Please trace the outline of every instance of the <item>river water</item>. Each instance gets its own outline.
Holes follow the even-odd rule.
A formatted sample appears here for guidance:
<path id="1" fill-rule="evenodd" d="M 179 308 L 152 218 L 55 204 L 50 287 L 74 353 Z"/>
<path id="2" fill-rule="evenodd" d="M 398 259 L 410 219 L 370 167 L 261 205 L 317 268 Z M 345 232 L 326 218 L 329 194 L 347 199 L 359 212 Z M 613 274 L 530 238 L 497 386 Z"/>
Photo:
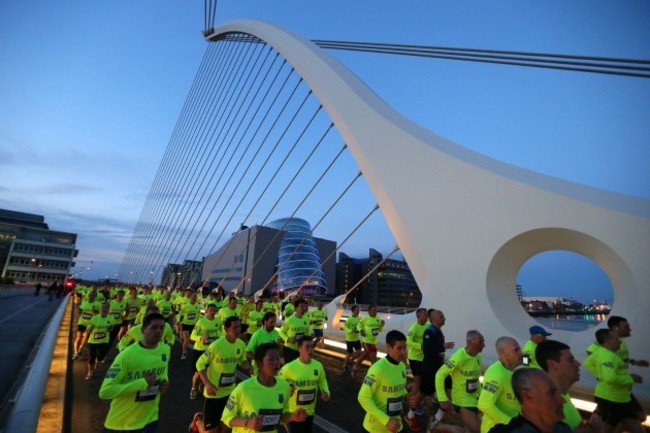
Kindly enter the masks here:
<path id="1" fill-rule="evenodd" d="M 579 314 L 574 315 L 538 316 L 533 318 L 546 328 L 578 332 L 592 328 L 596 329 L 602 322 L 602 327 L 606 327 L 606 322 L 607 316 L 603 314 Z"/>

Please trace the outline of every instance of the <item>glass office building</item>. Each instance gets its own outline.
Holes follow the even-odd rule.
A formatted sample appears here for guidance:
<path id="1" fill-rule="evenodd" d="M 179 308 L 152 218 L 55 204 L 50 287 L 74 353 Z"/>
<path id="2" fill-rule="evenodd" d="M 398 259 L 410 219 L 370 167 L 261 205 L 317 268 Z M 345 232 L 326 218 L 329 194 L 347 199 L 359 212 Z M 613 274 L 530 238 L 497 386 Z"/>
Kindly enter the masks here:
<path id="1" fill-rule="evenodd" d="M 267 223 L 268 227 L 286 232 L 280 244 L 277 261 L 278 276 L 277 283 L 277 290 L 282 291 L 303 287 L 303 292 L 313 294 L 325 292 L 328 288 L 324 273 L 321 268 L 321 260 L 316 242 L 310 233 L 311 229 L 309 222 L 299 218 L 283 218 Z"/>

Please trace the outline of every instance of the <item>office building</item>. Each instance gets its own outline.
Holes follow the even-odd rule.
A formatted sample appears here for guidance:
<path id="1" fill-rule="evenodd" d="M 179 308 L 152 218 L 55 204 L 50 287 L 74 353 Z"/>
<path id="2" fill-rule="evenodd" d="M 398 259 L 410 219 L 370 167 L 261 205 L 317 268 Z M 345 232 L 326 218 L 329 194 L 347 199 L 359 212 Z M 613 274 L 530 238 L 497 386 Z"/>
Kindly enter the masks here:
<path id="1" fill-rule="evenodd" d="M 33 283 L 50 284 L 54 282 L 63 282 L 66 278 L 71 267 L 75 266 L 74 259 L 78 253 L 75 247 L 77 234 L 50 230 L 44 216 L 8 210 L 0 209 L 0 276 L 6 281 L 12 281 L 16 283 Z"/>

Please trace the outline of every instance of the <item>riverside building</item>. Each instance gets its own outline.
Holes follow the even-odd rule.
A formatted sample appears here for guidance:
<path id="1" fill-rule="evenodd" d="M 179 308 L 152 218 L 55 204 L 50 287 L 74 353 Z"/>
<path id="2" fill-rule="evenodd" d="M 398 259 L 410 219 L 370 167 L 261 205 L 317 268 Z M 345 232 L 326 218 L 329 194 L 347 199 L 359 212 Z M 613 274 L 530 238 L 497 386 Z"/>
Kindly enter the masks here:
<path id="1" fill-rule="evenodd" d="M 17 283 L 35 283 L 50 284 L 54 282 L 63 282 L 66 278 L 71 267 L 75 266 L 74 259 L 79 252 L 75 247 L 77 234 L 51 230 L 45 220 L 44 216 L 3 209 L 0 209 L 0 276 L 5 280 Z"/>

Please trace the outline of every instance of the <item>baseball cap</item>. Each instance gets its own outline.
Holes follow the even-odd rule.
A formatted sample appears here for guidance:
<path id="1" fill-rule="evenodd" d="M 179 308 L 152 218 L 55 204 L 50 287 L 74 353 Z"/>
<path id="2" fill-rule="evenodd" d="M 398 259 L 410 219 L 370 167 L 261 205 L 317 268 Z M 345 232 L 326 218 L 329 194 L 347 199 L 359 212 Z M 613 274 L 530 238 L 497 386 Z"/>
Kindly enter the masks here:
<path id="1" fill-rule="evenodd" d="M 536 334 L 540 334 L 544 336 L 549 336 L 553 334 L 547 332 L 543 327 L 536 325 L 529 328 L 529 333 L 532 335 Z"/>

